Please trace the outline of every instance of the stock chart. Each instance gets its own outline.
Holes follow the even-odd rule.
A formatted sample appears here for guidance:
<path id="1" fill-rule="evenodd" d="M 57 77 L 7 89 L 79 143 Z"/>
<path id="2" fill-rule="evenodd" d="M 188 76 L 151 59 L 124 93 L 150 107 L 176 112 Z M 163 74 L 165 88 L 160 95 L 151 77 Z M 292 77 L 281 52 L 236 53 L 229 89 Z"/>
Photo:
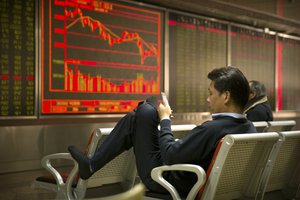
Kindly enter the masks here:
<path id="1" fill-rule="evenodd" d="M 115 1 L 102 1 L 98 0 L 90 1 L 52 0 L 42 2 L 42 25 L 42 87 L 41 108 L 42 114 L 56 114 L 119 113 L 132 111 L 137 106 L 138 102 L 150 96 L 159 95 L 162 89 L 162 15 L 161 11 L 153 10 L 131 4 L 126 4 Z"/>

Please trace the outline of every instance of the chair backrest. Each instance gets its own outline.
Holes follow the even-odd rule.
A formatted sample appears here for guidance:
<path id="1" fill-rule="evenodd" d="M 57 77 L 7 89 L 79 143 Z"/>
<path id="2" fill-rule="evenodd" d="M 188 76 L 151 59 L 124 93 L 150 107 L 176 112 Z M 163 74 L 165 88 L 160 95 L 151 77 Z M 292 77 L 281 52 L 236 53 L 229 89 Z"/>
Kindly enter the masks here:
<path id="1" fill-rule="evenodd" d="M 77 186 L 74 190 L 77 197 L 84 198 L 87 188 L 98 187 L 105 184 L 120 183 L 124 188 L 126 190 L 132 187 L 134 183 L 136 175 L 135 158 L 132 147 L 130 150 L 124 152 L 105 165 L 105 166 L 91 176 L 88 180 L 84 180 L 80 179 L 78 181 Z M 98 146 L 102 144 L 103 142 L 113 129 L 114 128 L 97 128 L 94 132 L 91 141 L 87 150 L 87 155 L 91 158 L 94 154 Z"/>
<path id="2" fill-rule="evenodd" d="M 264 170 L 264 176 L 261 177 L 266 180 L 261 180 L 262 184 L 260 186 L 258 195 L 258 199 L 263 199 L 265 192 L 268 192 L 278 190 L 282 190 L 286 189 L 295 197 L 298 186 L 299 188 L 300 176 L 300 131 L 286 131 L 279 133 L 281 137 L 282 141 L 281 145 L 278 147 L 276 155 L 272 166 Z"/>
<path id="3" fill-rule="evenodd" d="M 257 132 L 265 132 L 267 129 L 269 125 L 266 121 L 260 121 L 258 122 L 253 122 L 254 127 L 256 128 Z"/>
<path id="4" fill-rule="evenodd" d="M 136 176 L 135 159 L 134 154 L 132 149 L 129 150 L 124 152 L 105 165 L 101 170 L 97 171 L 93 176 L 88 179 L 88 187 L 96 187 L 100 186 L 104 184 L 108 184 L 127 181 L 126 182 L 130 184 L 124 189 L 128 189 L 132 187 Z M 90 148 L 90 152 L 88 154 L 89 158 L 93 156 L 97 147 L 97 146 L 101 145 L 113 129 L 114 128 L 98 128 L 96 131 L 96 135 L 101 134 L 102 135 L 99 141 Z"/>
<path id="5" fill-rule="evenodd" d="M 290 131 L 295 127 L 296 123 L 296 121 L 294 120 L 286 120 L 282 121 L 272 121 L 268 122 L 268 127 L 266 131 L 269 132 L 275 132 Z"/>
<path id="6" fill-rule="evenodd" d="M 203 200 L 210 199 L 234 199 L 243 198 L 249 196 L 254 196 L 257 184 L 259 180 L 258 178 L 262 172 L 267 161 L 267 159 L 274 145 L 279 139 L 279 135 L 273 131 L 269 133 L 234 134 L 230 134 L 225 136 L 215 160 L 201 197 L 197 196 Z"/>

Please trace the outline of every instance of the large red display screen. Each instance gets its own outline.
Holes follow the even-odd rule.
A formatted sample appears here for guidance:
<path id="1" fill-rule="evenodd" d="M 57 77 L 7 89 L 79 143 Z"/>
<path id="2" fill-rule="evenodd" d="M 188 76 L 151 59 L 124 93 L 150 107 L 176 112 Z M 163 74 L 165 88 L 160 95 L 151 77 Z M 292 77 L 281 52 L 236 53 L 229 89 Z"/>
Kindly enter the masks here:
<path id="1" fill-rule="evenodd" d="M 162 89 L 162 43 L 162 12 L 154 9 L 149 9 L 132 4 L 121 3 L 117 1 L 84 0 L 80 1 L 70 0 L 51 0 L 42 2 L 42 47 L 41 114 L 72 114 L 105 113 L 122 113 L 131 111 L 136 107 L 138 102 L 150 96 L 159 95 Z"/>

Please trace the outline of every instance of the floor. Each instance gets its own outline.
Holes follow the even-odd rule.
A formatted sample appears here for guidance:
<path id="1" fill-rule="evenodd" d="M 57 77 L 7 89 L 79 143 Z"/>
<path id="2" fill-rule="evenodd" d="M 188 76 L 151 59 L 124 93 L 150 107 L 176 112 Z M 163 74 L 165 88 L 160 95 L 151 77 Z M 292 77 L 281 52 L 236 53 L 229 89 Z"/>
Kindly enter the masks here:
<path id="1" fill-rule="evenodd" d="M 4 174 L 0 175 L 0 199 L 7 200 L 31 200 L 52 199 L 56 196 L 52 193 L 44 190 L 39 190 L 35 191 L 30 188 L 31 181 L 34 180 L 35 177 L 43 174 L 43 172 L 39 171 L 30 171 L 28 172 L 24 172 L 14 173 Z"/>
<path id="2" fill-rule="evenodd" d="M 31 186 L 32 181 L 37 177 L 46 174 L 46 172 L 42 170 L 37 170 L 33 171 L 21 172 L 16 173 L 6 174 L 0 174 L 0 200 L 50 200 L 55 199 L 55 194 L 47 190 L 41 189 L 32 189 Z M 120 184 L 112 184 L 104 186 L 88 190 L 86 197 L 89 198 L 93 198 L 116 194 L 122 192 L 123 190 Z M 280 192 L 275 192 L 269 194 L 265 196 L 264 200 L 284 200 L 288 199 L 293 200 L 299 200 L 300 198 L 287 198 Z"/>
<path id="3" fill-rule="evenodd" d="M 47 174 L 41 170 L 34 170 L 36 171 L 31 171 L 15 173 L 7 174 L 0 174 L 0 200 L 50 200 L 55 199 L 55 193 L 44 189 L 31 189 L 31 184 L 36 177 Z M 123 190 L 120 184 L 110 184 L 112 185 L 107 185 L 100 188 L 96 188 L 88 190 L 87 194 L 87 198 L 92 198 L 104 196 L 111 195 L 122 192 Z"/>

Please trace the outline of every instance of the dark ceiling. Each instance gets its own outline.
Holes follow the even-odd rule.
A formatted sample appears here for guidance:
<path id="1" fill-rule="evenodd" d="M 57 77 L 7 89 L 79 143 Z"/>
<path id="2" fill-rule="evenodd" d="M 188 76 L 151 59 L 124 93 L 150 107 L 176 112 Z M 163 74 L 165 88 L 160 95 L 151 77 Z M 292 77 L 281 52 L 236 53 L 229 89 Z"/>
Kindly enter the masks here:
<path id="1" fill-rule="evenodd" d="M 300 24 L 299 20 L 279 16 L 275 14 L 261 10 L 245 6 L 245 4 L 239 6 L 236 2 L 228 0 L 229 1 L 215 0 L 139 0 L 139 2 L 143 2 L 149 4 L 159 6 L 165 8 L 183 11 L 224 20 L 232 22 L 244 24 L 259 28 L 267 28 L 274 31 L 287 34 L 296 36 L 300 36 Z M 256 4 L 261 6 L 264 2 L 264 7 L 267 8 L 268 7 L 267 3 L 271 5 L 272 3 L 276 3 L 276 1 L 272 1 L 258 1 Z M 291 5 L 289 9 L 293 9 L 298 13 L 300 13 L 300 8 L 300 4 L 299 0 L 296 5 L 296 7 Z M 279 5 L 272 5 L 274 8 Z M 295 1 L 297 0 L 289 0 L 289 2 Z M 290 11 L 285 10 L 285 14 Z M 247 1 L 251 3 L 251 0 Z M 300 20 L 300 14 L 299 15 Z"/>

